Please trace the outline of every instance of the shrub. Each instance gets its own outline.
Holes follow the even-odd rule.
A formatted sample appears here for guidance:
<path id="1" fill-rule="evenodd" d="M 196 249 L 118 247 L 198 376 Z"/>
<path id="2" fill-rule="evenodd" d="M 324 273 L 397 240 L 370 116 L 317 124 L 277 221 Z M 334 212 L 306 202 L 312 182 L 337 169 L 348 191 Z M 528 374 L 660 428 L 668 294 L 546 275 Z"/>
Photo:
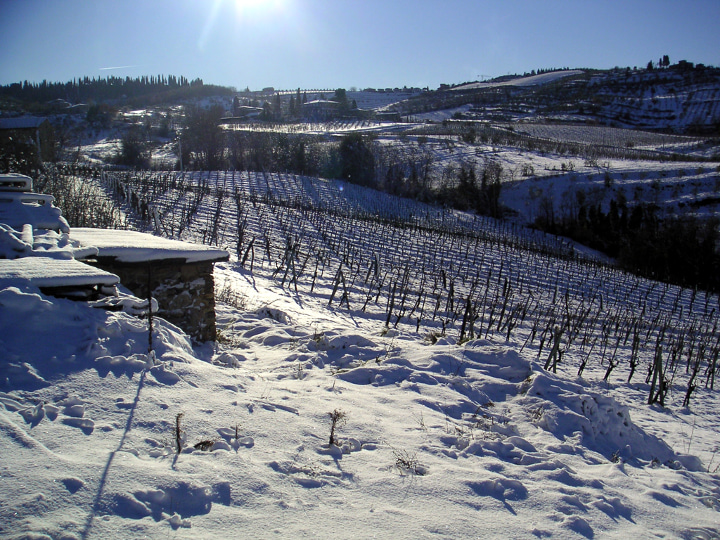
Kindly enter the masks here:
<path id="1" fill-rule="evenodd" d="M 329 413 L 331 420 L 331 427 L 329 441 L 330 446 L 334 445 L 338 446 L 338 440 L 336 436 L 336 432 L 341 426 L 345 425 L 346 421 L 346 415 L 342 410 L 335 409 L 333 412 Z"/>

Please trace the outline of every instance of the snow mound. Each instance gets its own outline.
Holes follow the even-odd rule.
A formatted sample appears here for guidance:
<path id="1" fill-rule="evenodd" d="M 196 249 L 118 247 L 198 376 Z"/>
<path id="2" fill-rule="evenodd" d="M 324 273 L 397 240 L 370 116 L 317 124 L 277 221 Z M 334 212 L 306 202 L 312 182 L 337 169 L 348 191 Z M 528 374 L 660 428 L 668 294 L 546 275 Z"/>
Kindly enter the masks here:
<path id="1" fill-rule="evenodd" d="M 666 442 L 645 432 L 632 422 L 628 408 L 611 397 L 600 395 L 580 383 L 566 380 L 544 370 L 512 349 L 481 340 L 470 341 L 465 347 L 429 347 L 428 354 L 409 359 L 380 349 L 368 340 L 345 335 L 323 341 L 326 345 L 319 348 L 323 356 L 338 348 L 327 346 L 336 343 L 349 353 L 325 359 L 338 368 L 337 378 L 351 384 L 381 386 L 396 385 L 424 396 L 439 396 L 435 401 L 420 397 L 416 401 L 445 414 L 448 418 L 459 421 L 459 426 L 488 427 L 498 439 L 511 438 L 511 443 L 476 442 L 466 433 L 447 435 L 443 441 L 467 454 L 490 454 L 517 462 L 531 463 L 533 459 L 524 455 L 533 453 L 532 444 L 517 436 L 519 430 L 511 421 L 512 414 L 498 412 L 502 406 L 514 409 L 519 406 L 535 425 L 552 434 L 557 441 L 552 448 L 558 453 L 576 453 L 589 449 L 602 455 L 609 461 L 660 463 L 697 470 L 701 465 L 687 456 L 678 456 Z"/>
<path id="2" fill-rule="evenodd" d="M 95 308 L 88 304 L 43 295 L 37 288 L 28 286 L 0 288 L 0 344 L 4 354 L 0 358 L 0 388 L 34 388 L 47 385 L 54 377 L 92 367 L 102 373 L 129 374 L 153 367 L 153 376 L 171 384 L 175 378 L 171 370 L 161 367 L 164 362 L 193 362 L 194 358 L 190 339 L 176 327 L 160 319 L 155 319 L 153 334 L 153 360 L 148 360 L 148 325 L 146 321 L 120 311 L 113 312 Z M 131 311 L 143 301 L 126 295 L 120 304 Z"/>
<path id="3" fill-rule="evenodd" d="M 524 404 L 537 420 L 536 424 L 551 433 L 561 441 L 571 440 L 574 448 L 584 446 L 597 451 L 613 460 L 673 463 L 678 457 L 668 444 L 659 438 L 644 432 L 631 421 L 629 409 L 610 397 L 597 395 L 581 384 L 562 379 L 546 371 L 537 369 L 528 388 Z M 561 444 L 557 451 L 563 452 L 569 449 Z M 697 464 L 687 463 L 694 468 Z"/>
<path id="4" fill-rule="evenodd" d="M 50 195 L 22 192 L 12 192 L 4 191 L 0 203 L 0 222 L 15 228 L 23 228 L 24 225 L 29 224 L 34 228 L 55 230 L 67 233 L 70 229 L 67 221 L 61 214 L 61 210 L 53 205 L 54 197 Z"/>

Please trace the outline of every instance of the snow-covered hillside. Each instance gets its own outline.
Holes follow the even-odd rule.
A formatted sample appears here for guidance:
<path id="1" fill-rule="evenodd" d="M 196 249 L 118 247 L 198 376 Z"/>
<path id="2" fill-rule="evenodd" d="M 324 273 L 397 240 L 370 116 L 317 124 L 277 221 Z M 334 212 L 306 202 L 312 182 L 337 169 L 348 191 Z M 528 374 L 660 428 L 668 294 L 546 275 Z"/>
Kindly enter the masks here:
<path id="1" fill-rule="evenodd" d="M 242 537 L 350 537 L 337 527 L 352 515 L 354 537 L 392 536 L 398 538 L 498 536 L 572 538 L 654 536 L 713 538 L 717 533 L 720 487 L 717 471 L 717 394 L 701 390 L 693 410 L 648 408 L 639 404 L 641 385 L 606 384 L 545 372 L 530 353 L 500 339 L 476 339 L 459 346 L 453 337 L 431 344 L 410 330 L 383 330 L 381 324 L 341 310 L 326 309 L 314 297 L 290 295 L 264 276 L 239 272 L 231 263 L 218 269 L 222 279 L 243 301 L 242 310 L 225 304 L 220 313 L 224 326 L 222 343 L 193 350 L 179 329 L 160 323 L 157 328 L 155 358 L 146 356 L 146 323 L 123 313 L 109 313 L 77 303 L 43 296 L 36 291 L 7 288 L 0 291 L 0 324 L 5 330 L 22 318 L 22 330 L 3 335 L 5 385 L 0 396 L 0 443 L 3 455 L 0 530 L 6 538 L 213 537 L 242 532 Z M 328 444 L 333 411 L 343 412 L 332 446 Z M 177 424 L 180 428 L 180 454 L 177 450 Z"/>
<path id="2" fill-rule="evenodd" d="M 690 128 L 710 133 L 717 132 L 717 127 L 720 120 L 720 76 L 716 70 L 696 69 L 674 69 L 656 70 L 622 74 L 612 72 L 593 78 L 590 82 L 590 88 L 595 95 L 595 105 L 588 106 L 601 120 L 615 125 L 639 128 L 650 128 L 673 129 L 681 133 Z"/>
<path id="3" fill-rule="evenodd" d="M 152 354 L 148 354 L 148 320 L 48 296 L 27 285 L 0 283 L 0 501 L 0 535 L 9 538 L 105 538 L 320 537 L 716 538 L 720 507 L 718 394 L 708 383 L 717 370 L 717 296 L 637 279 L 581 258 L 570 244 L 486 219 L 422 205 L 342 183 L 290 175 L 157 173 L 131 178 L 125 174 L 103 180 L 106 191 L 126 194 L 129 213 L 133 194 L 153 200 L 154 225 L 175 236 L 218 244 L 235 254 L 229 262 L 215 264 L 219 342 L 194 345 L 177 327 L 155 319 Z M 669 386 L 665 406 L 646 405 L 659 345 Z M 681 406 L 689 379 L 686 366 L 700 369 L 689 407 Z M 184 211 L 197 202 L 195 215 Z"/>
<path id="4" fill-rule="evenodd" d="M 473 89 L 486 89 L 507 86 L 528 87 L 539 86 L 555 82 L 567 77 L 575 76 L 584 73 L 582 70 L 562 70 L 558 71 L 552 71 L 540 74 L 513 78 L 506 80 L 469 83 L 451 88 L 457 91 L 461 91 Z"/>
<path id="5" fill-rule="evenodd" d="M 526 119 L 608 125 L 615 127 L 669 131 L 679 133 L 695 133 L 717 136 L 720 119 L 720 70 L 714 67 L 682 63 L 654 70 L 631 68 L 598 71 L 594 70 L 563 70 L 522 77 L 501 77 L 496 80 L 467 83 L 416 96 L 395 104 L 391 108 L 409 116 L 423 115 L 470 106 L 470 111 L 464 111 L 464 117 L 487 121 L 514 121 Z"/>

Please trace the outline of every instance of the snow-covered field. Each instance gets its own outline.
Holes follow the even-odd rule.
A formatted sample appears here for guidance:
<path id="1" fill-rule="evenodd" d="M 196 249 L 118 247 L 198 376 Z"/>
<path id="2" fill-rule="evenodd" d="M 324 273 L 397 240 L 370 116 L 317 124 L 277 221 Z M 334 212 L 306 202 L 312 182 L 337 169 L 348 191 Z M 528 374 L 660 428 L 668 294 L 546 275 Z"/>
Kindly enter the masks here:
<path id="1" fill-rule="evenodd" d="M 649 162 L 612 160 L 605 162 L 607 168 L 581 165 L 571 172 L 553 171 L 551 175 L 545 172 L 545 177 L 523 178 L 503 184 L 502 203 L 514 210 L 527 222 L 532 222 L 538 214 L 544 200 L 554 200 L 559 217 L 570 210 L 579 192 L 583 192 L 589 204 L 600 204 L 604 211 L 608 211 L 611 200 L 624 197 L 629 206 L 641 203 L 652 203 L 661 208 L 666 215 L 680 216 L 691 215 L 706 217 L 720 215 L 720 176 L 715 168 L 701 165 L 672 165 Z"/>
<path id="2" fill-rule="evenodd" d="M 235 306 L 220 304 L 221 341 L 194 349 L 179 329 L 156 321 L 155 358 L 147 356 L 146 321 L 17 288 L 0 290 L 4 383 L 0 401 L 1 486 L 0 533 L 5 538 L 206 538 L 239 535 L 246 538 L 348 537 L 441 538 L 481 537 L 624 538 L 715 538 L 719 534 L 720 478 L 717 473 L 717 393 L 699 389 L 691 409 L 646 407 L 642 402 L 642 384 L 604 383 L 543 370 L 530 351 L 500 339 L 475 339 L 460 345 L 450 336 L 432 344 L 408 329 L 384 331 L 382 324 L 342 309 L 329 309 L 311 295 L 292 295 L 259 271 L 252 275 L 228 262 L 217 269 L 219 283 L 232 287 Z M 330 446 L 331 414 L 336 410 L 342 413 Z M 178 454 L 176 438 L 178 422 L 182 449 Z"/>
<path id="3" fill-rule="evenodd" d="M 694 137 L 674 135 L 601 126 L 584 125 L 542 124 L 526 122 L 516 126 L 516 130 L 543 139 L 615 147 L 637 148 L 651 150 L 661 150 L 668 153 L 675 151 L 682 152 L 684 148 L 698 145 L 699 139 Z"/>
<path id="4" fill-rule="evenodd" d="M 564 70 L 560 71 L 553 71 L 535 75 L 531 75 L 498 82 L 494 81 L 469 83 L 464 85 L 453 87 L 453 90 L 462 90 L 492 88 L 506 86 L 517 86 L 521 87 L 538 86 L 555 82 L 564 78 L 583 74 L 583 70 Z"/>
<path id="5" fill-rule="evenodd" d="M 0 536 L 11 538 L 299 538 L 490 538 L 716 538 L 720 536 L 719 393 L 705 387 L 716 365 L 718 297 L 639 279 L 568 256 L 573 245 L 489 220 L 389 197 L 353 185 L 292 175 L 155 173 L 125 184 L 124 191 L 152 197 L 156 226 L 178 238 L 217 243 L 234 254 L 229 262 L 215 264 L 219 342 L 193 345 L 180 329 L 155 319 L 152 354 L 148 354 L 148 322 L 123 312 L 109 312 L 84 303 L 54 298 L 16 282 L 0 285 Z M 671 382 L 665 408 L 647 403 L 657 342 Z M 702 367 L 689 407 L 681 406 L 688 381 L 686 363 Z M 637 374 L 627 383 L 635 339 L 639 344 Z M 243 196 L 239 203 L 228 196 L 236 187 Z M 567 324 L 561 337 L 552 323 Z M 197 202 L 195 215 L 183 212 Z"/>
<path id="6" fill-rule="evenodd" d="M 226 127 L 231 131 L 268 132 L 290 134 L 321 135 L 339 135 L 351 133 L 381 133 L 406 130 L 413 127 L 413 124 L 369 121 L 336 121 L 332 122 L 306 122 L 287 124 L 254 123 L 242 124 L 236 124 Z"/>
<path id="7" fill-rule="evenodd" d="M 376 133 L 375 144 L 398 163 L 428 163 L 434 179 L 456 178 L 458 166 L 502 166 L 502 203 L 516 212 L 515 225 L 388 196 L 347 183 L 290 174 L 234 172 L 109 174 L 91 183 L 93 192 L 123 198 L 122 222 L 168 237 L 218 246 L 232 253 L 230 262 L 215 264 L 219 342 L 194 345 L 178 327 L 155 319 L 152 354 L 148 354 L 148 320 L 50 296 L 17 281 L 0 281 L 0 538 L 318 538 L 720 538 L 720 396 L 712 388 L 717 370 L 719 296 L 635 278 L 606 266 L 606 259 L 568 241 L 522 229 L 519 224 L 534 220 L 545 197 L 561 212 L 584 191 L 588 201 L 606 206 L 622 192 L 629 205 L 652 201 L 670 212 L 718 215 L 718 163 L 582 157 L 562 149 L 572 144 L 707 157 L 718 151 L 701 140 L 594 126 L 513 124 L 515 133 L 558 144 L 557 150 L 530 150 L 492 140 L 472 142 L 419 125 L 356 122 L 282 127 L 285 133 L 341 134 L 355 131 Z M 101 133 L 74 150 L 94 164 L 118 152 L 118 140 Z M 665 406 L 647 405 L 656 358 L 661 358 L 669 385 Z M 174 162 L 172 144 L 154 150 L 154 161 Z M 467 110 L 466 106 L 423 117 L 440 121 Z M 142 202 L 149 218 L 145 223 L 133 205 Z M 695 384 L 689 406 L 682 406 L 689 385 Z"/>

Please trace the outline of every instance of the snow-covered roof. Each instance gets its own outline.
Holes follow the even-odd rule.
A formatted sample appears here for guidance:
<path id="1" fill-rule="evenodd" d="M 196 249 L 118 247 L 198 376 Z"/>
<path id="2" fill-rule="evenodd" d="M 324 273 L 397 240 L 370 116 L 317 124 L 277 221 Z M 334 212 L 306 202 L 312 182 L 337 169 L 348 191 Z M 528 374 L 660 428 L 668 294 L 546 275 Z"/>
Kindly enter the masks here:
<path id="1" fill-rule="evenodd" d="M 22 192 L 2 191 L 0 195 L 0 222 L 20 231 L 26 223 L 37 229 L 48 229 L 65 232 L 69 231 L 69 226 L 66 220 L 61 216 L 61 210 L 53 205 L 54 197 L 48 195 Z"/>
<path id="2" fill-rule="evenodd" d="M 303 103 L 303 106 L 329 106 L 336 107 L 340 105 L 339 102 L 331 100 L 327 100 L 317 99 L 319 100 L 314 100 Z"/>
<path id="3" fill-rule="evenodd" d="M 40 127 L 48 119 L 44 118 L 40 118 L 29 116 L 21 116 L 23 117 L 5 118 L 0 118 L 0 129 L 31 129 Z"/>
<path id="4" fill-rule="evenodd" d="M 132 231 L 105 229 L 81 228 L 72 228 L 69 237 L 84 246 L 92 246 L 98 248 L 98 257 L 108 257 L 122 263 L 134 263 L 172 259 L 183 259 L 187 262 L 210 262 L 223 261 L 229 258 L 228 252 L 224 250 L 196 244 L 154 236 L 149 234 Z"/>
<path id="5" fill-rule="evenodd" d="M 8 173 L 4 174 L 0 174 L 0 191 L 14 191 L 27 192 L 32 191 L 32 178 L 18 173 Z"/>
<path id="6" fill-rule="evenodd" d="M 262 113 L 263 109 L 259 107 L 243 106 L 234 107 L 238 115 L 258 114 Z"/>
<path id="7" fill-rule="evenodd" d="M 61 260 L 47 257 L 24 257 L 11 260 L 0 259 L 0 289 L 10 286 L 32 285 L 38 287 L 79 287 L 101 285 L 109 286 L 118 284 L 120 280 L 118 276 L 72 259 Z"/>

